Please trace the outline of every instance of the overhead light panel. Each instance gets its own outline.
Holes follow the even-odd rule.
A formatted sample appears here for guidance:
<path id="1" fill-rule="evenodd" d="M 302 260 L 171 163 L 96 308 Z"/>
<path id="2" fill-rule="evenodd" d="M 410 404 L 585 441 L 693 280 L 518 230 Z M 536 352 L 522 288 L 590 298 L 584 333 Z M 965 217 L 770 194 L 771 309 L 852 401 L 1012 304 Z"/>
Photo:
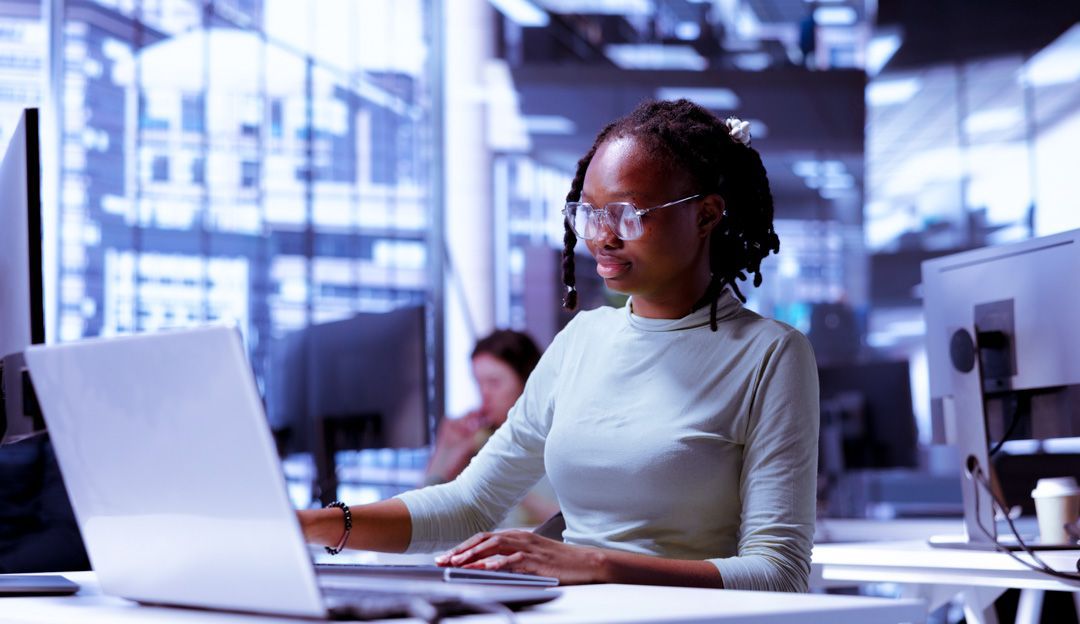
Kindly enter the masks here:
<path id="1" fill-rule="evenodd" d="M 739 108 L 740 102 L 739 98 L 732 90 L 725 88 L 691 87 L 662 87 L 656 90 L 656 98 L 660 100 L 673 100 L 685 98 L 711 110 L 726 111 L 733 111 Z"/>
<path id="2" fill-rule="evenodd" d="M 1060 84 L 1073 84 L 1080 80 L 1080 23 L 1072 27 L 1053 42 L 1034 55 L 1025 65 L 1018 77 L 1036 87 L 1042 87 Z"/>
<path id="3" fill-rule="evenodd" d="M 911 99 L 922 88 L 921 80 L 913 77 L 909 78 L 871 81 L 867 86 L 865 95 L 867 104 L 874 107 L 893 105 L 903 103 Z"/>
<path id="4" fill-rule="evenodd" d="M 572 135 L 576 132 L 577 128 L 576 124 L 570 119 L 566 117 L 557 115 L 525 115 L 524 120 L 525 126 L 530 134 L 559 135 Z"/>
<path id="5" fill-rule="evenodd" d="M 489 0 L 492 5 L 506 17 L 522 27 L 543 27 L 548 25 L 550 19 L 548 13 L 529 0 Z"/>
<path id="6" fill-rule="evenodd" d="M 856 23 L 858 15 L 855 9 L 849 6 L 827 6 L 817 8 L 814 12 L 814 20 L 816 24 L 823 26 L 848 26 Z"/>
<path id="7" fill-rule="evenodd" d="M 1000 131 L 1022 126 L 1024 119 L 1023 115 L 1019 109 L 1014 107 L 981 110 L 970 114 L 965 118 L 964 127 L 969 134 L 976 134 Z"/>
<path id="8" fill-rule="evenodd" d="M 698 23 L 689 21 L 680 21 L 675 28 L 675 34 L 678 39 L 685 41 L 695 41 L 701 36 L 701 28 Z"/>
<path id="9" fill-rule="evenodd" d="M 690 70 L 701 71 L 707 69 L 708 61 L 688 45 L 636 44 L 611 44 L 604 47 L 605 54 L 610 60 L 622 69 L 661 70 Z"/>
<path id="10" fill-rule="evenodd" d="M 893 32 L 881 32 L 873 37 L 867 45 L 865 67 L 866 73 L 870 76 L 876 76 L 892 58 L 902 45 L 903 37 L 897 30 Z"/>
<path id="11" fill-rule="evenodd" d="M 653 16 L 655 9 L 652 0 L 536 0 L 543 6 L 550 11 L 561 14 L 619 15 Z"/>
<path id="12" fill-rule="evenodd" d="M 762 71 L 768 68 L 772 65 L 772 56 L 767 52 L 746 52 L 732 55 L 732 61 L 735 66 L 745 71 Z"/>

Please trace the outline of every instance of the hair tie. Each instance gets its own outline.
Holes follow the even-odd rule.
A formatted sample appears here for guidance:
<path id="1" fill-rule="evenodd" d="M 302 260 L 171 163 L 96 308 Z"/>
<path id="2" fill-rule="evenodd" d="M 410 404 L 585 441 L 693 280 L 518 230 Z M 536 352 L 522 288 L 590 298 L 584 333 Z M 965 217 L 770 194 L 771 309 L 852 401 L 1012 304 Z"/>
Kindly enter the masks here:
<path id="1" fill-rule="evenodd" d="M 750 122 L 741 120 L 733 116 L 727 118 L 724 123 L 729 130 L 729 136 L 736 142 L 745 146 L 749 147 L 751 141 L 750 126 Z"/>

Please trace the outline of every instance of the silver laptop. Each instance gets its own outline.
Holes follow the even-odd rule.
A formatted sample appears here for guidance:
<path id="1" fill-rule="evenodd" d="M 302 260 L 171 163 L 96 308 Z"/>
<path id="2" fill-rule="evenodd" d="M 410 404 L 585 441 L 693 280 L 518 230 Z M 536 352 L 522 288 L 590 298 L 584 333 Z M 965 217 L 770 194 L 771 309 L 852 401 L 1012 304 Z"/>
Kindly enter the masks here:
<path id="1" fill-rule="evenodd" d="M 317 575 L 288 495 L 275 447 L 238 331 L 227 326 L 30 347 L 26 359 L 89 556 L 103 592 L 139 602 L 312 617 L 380 617 L 406 614 L 429 615 L 504 605 L 515 608 L 552 600 L 558 591 L 474 584 L 457 585 L 398 575 Z"/>

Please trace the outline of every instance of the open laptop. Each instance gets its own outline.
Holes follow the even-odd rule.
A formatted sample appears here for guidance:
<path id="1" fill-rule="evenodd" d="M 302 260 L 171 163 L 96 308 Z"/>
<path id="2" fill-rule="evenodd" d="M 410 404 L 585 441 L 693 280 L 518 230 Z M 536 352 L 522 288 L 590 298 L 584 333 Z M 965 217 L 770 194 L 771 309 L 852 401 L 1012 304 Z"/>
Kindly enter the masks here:
<path id="1" fill-rule="evenodd" d="M 514 608 L 545 602 L 559 595 L 552 590 L 474 584 L 460 585 L 395 575 L 317 575 L 287 493 L 276 450 L 238 331 L 221 326 L 31 347 L 25 355 L 90 559 L 103 591 L 138 602 L 311 617 L 380 617 L 428 614 L 429 618 L 448 612 L 506 606 Z"/>

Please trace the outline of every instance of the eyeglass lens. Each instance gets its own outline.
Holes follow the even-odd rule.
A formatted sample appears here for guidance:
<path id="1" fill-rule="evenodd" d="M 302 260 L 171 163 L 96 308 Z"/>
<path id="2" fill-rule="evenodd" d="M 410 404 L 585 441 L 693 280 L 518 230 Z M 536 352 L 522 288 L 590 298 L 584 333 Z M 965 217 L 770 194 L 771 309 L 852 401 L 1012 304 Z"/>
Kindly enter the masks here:
<path id="1" fill-rule="evenodd" d="M 613 203 L 599 209 L 592 208 L 589 204 L 575 203 L 567 205 L 568 210 L 572 212 L 570 216 L 573 229 L 578 236 L 587 240 L 592 240 L 602 234 L 600 228 L 606 226 L 622 240 L 632 240 L 640 237 L 643 232 L 642 222 L 636 213 L 635 207 L 629 203 Z"/>

